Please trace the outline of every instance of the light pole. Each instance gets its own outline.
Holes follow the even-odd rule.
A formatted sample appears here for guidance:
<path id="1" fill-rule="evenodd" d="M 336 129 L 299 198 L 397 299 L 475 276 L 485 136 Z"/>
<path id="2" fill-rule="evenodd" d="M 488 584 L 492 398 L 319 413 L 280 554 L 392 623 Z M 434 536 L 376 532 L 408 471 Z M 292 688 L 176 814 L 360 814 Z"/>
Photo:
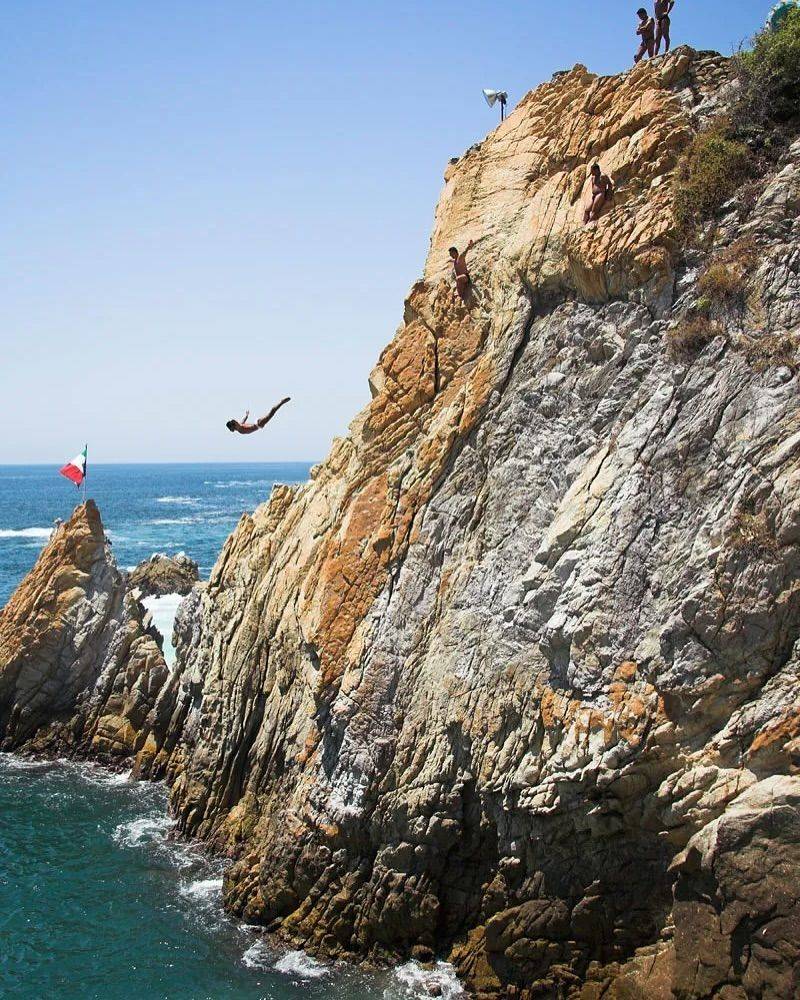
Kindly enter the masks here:
<path id="1" fill-rule="evenodd" d="M 501 115 L 501 122 L 503 122 L 505 117 L 505 109 L 508 97 L 507 92 L 489 89 L 483 89 L 484 97 L 489 107 L 493 107 L 496 103 L 500 103 Z"/>

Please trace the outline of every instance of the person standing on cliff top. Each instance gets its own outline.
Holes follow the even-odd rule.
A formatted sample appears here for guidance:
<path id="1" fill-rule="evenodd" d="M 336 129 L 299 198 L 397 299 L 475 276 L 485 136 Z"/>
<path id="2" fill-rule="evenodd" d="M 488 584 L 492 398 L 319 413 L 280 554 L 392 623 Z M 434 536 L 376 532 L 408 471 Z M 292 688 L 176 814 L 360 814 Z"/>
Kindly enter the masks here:
<path id="1" fill-rule="evenodd" d="M 465 250 L 461 254 L 456 247 L 450 247 L 449 253 L 453 263 L 453 270 L 455 277 L 457 291 L 462 300 L 466 301 L 471 281 L 468 271 L 466 261 L 466 255 L 473 247 L 476 241 L 470 240 Z"/>
<path id="2" fill-rule="evenodd" d="M 646 53 L 652 59 L 655 53 L 655 31 L 656 29 L 655 20 L 649 16 L 646 8 L 640 8 L 637 12 L 640 22 L 636 32 L 641 38 L 640 47 L 634 58 L 635 63 L 640 62 Z"/>
<path id="3" fill-rule="evenodd" d="M 249 409 L 246 413 L 242 420 L 238 421 L 234 419 L 227 421 L 226 426 L 229 431 L 244 434 L 251 434 L 261 429 L 273 418 L 280 408 L 290 401 L 290 397 L 286 397 L 273 407 L 266 416 L 263 417 L 253 424 L 248 424 L 249 414 Z"/>
<path id="4" fill-rule="evenodd" d="M 654 46 L 655 55 L 659 54 L 662 39 L 664 42 L 664 54 L 668 53 L 670 48 L 670 29 L 671 21 L 670 16 L 675 4 L 675 0 L 655 0 L 654 5 L 654 10 L 656 25 L 656 32 Z"/>
<path id="5" fill-rule="evenodd" d="M 613 197 L 614 192 L 613 183 L 607 175 L 603 174 L 598 163 L 594 163 L 591 168 L 592 190 L 591 200 L 584 214 L 584 225 L 597 219 L 607 200 Z"/>

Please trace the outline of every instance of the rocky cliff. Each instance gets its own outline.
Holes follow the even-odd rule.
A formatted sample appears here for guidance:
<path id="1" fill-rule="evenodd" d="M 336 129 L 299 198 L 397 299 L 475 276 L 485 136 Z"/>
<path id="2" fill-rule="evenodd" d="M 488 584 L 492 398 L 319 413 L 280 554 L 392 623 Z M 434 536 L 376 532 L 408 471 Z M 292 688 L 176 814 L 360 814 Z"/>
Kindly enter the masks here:
<path id="1" fill-rule="evenodd" d="M 111 765 L 140 751 L 157 720 L 156 698 L 166 688 L 169 675 L 161 650 L 161 639 L 138 600 L 127 592 L 125 577 L 116 568 L 95 503 L 89 501 L 77 509 L 69 522 L 58 527 L 33 569 L 0 613 L 0 750 L 89 755 Z"/>
<path id="2" fill-rule="evenodd" d="M 732 93 L 726 63 L 716 55 L 684 49 L 620 76 L 599 79 L 580 66 L 532 92 L 496 131 L 447 168 L 425 272 L 407 298 L 403 323 L 369 379 L 373 399 L 305 486 L 280 488 L 229 537 L 210 579 L 186 598 L 176 624 L 177 673 L 148 688 L 125 743 L 142 776 L 167 777 L 180 829 L 233 854 L 225 900 L 235 911 L 319 955 L 352 957 L 449 956 L 469 990 L 483 996 L 615 998 L 788 997 L 800 991 L 800 713 L 797 707 L 800 622 L 800 412 L 794 354 L 800 316 L 800 142 L 728 204 L 700 250 L 683 247 L 672 211 L 672 176 L 680 151 Z M 28 580 L 1 619 L 0 704 L 20 703 L 21 675 L 33 676 L 46 657 L 13 610 L 31 606 Z M 738 278 L 699 340 L 684 333 L 708 292 L 701 279 L 714 261 Z M 598 159 L 617 182 L 617 198 L 595 225 L 582 226 L 589 165 Z M 473 295 L 466 304 L 453 294 L 446 248 L 472 239 Z M 132 718 L 118 707 L 137 682 L 129 661 L 96 676 L 116 678 L 113 712 L 96 692 L 91 718 Z M 34 730 L 12 720 L 0 725 L 4 746 L 23 744 Z M 88 570 L 68 604 L 80 610 L 93 600 Z M 72 620 L 53 646 L 62 664 L 76 633 Z M 62 698 L 24 717 L 70 713 Z M 55 540 L 41 559 L 57 562 Z"/>

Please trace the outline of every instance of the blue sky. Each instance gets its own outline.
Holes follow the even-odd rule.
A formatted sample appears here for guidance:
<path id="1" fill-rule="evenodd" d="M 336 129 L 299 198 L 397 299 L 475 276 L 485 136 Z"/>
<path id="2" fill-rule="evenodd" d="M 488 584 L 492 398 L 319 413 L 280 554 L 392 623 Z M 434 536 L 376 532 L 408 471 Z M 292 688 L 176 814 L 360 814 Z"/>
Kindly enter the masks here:
<path id="1" fill-rule="evenodd" d="M 403 296 L 421 271 L 444 166 L 494 126 L 496 115 L 482 102 L 482 87 L 507 88 L 512 103 L 555 71 L 581 62 L 600 74 L 620 71 L 632 61 L 636 2 L 420 3 L 271 3 L 252 0 L 3 0 L 0 10 L 0 110 L 3 155 L 0 191 L 0 334 L 2 345 L 0 462 L 61 462 L 89 440 L 93 461 L 163 461 L 319 459 L 368 399 L 367 374 L 402 318 Z M 763 22 L 770 3 L 757 0 L 677 0 L 672 40 L 728 53 Z M 248 438 L 228 434 L 223 421 L 246 408 L 264 412 L 283 394 L 294 400 L 265 432 Z"/>

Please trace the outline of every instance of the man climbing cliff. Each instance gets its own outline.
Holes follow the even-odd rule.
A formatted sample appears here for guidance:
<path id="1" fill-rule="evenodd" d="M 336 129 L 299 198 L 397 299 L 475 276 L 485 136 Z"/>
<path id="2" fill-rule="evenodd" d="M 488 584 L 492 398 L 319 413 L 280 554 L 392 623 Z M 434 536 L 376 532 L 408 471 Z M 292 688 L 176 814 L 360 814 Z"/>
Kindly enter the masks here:
<path id="1" fill-rule="evenodd" d="M 241 421 L 234 419 L 227 421 L 226 426 L 229 431 L 244 434 L 251 434 L 261 429 L 273 418 L 280 408 L 290 401 L 290 397 L 286 397 L 273 407 L 268 414 L 261 418 L 256 423 L 250 424 L 247 422 L 249 418 L 249 409 L 245 414 Z"/>
<path id="2" fill-rule="evenodd" d="M 472 249 L 475 244 L 475 240 L 470 240 L 465 250 L 460 253 L 456 247 L 452 247 L 448 250 L 453 263 L 453 270 L 456 282 L 456 286 L 458 293 L 462 300 L 466 300 L 471 282 L 466 263 L 466 255 Z"/>
<path id="3" fill-rule="evenodd" d="M 614 190 L 613 183 L 607 175 L 603 174 L 599 164 L 595 163 L 591 168 L 591 177 L 592 185 L 591 200 L 584 214 L 584 224 L 595 221 L 598 217 L 608 199 L 613 198 Z"/>

